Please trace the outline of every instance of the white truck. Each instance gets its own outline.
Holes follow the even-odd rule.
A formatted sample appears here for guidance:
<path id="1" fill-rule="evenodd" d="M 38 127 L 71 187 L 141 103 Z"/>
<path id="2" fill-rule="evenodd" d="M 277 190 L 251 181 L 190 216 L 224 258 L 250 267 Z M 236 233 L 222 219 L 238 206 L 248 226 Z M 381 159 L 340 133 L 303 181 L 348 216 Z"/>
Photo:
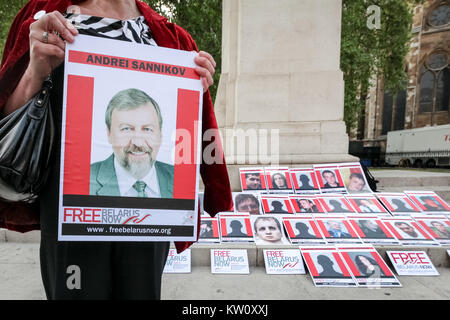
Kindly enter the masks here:
<path id="1" fill-rule="evenodd" d="M 429 126 L 421 128 L 395 131 L 388 132 L 385 158 L 385 162 L 390 165 L 396 165 L 406 167 L 410 166 L 417 167 L 421 167 L 450 166 L 450 125 L 441 125 L 439 126 Z"/>

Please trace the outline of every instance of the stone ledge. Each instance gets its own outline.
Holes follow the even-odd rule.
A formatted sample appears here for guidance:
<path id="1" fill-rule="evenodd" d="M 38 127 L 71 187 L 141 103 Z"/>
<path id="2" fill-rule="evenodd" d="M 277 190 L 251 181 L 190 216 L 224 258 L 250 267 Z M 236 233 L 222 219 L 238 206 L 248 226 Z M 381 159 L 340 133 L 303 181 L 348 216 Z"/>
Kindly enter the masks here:
<path id="1" fill-rule="evenodd" d="M 264 267 L 263 250 L 270 249 L 294 249 L 300 247 L 297 245 L 266 246 L 258 246 L 253 243 L 197 243 L 191 246 L 192 262 L 192 266 L 210 266 L 210 249 L 246 249 L 248 254 L 249 264 L 251 267 L 257 266 Z M 374 246 L 386 262 L 390 263 L 385 251 L 417 251 L 421 250 L 426 252 L 436 267 L 450 267 L 450 258 L 446 250 L 450 250 L 450 246 L 436 247 L 421 247 L 391 246 Z M 0 229 L 0 242 L 21 243 L 40 243 L 40 231 L 38 230 L 25 233 L 21 233 L 4 229 Z"/>

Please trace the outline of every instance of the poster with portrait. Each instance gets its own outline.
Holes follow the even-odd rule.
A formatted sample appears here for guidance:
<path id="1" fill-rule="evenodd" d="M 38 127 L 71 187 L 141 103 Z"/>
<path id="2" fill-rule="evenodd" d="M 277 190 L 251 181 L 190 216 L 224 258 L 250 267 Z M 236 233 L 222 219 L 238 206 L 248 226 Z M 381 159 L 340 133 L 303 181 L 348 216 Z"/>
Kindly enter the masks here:
<path id="1" fill-rule="evenodd" d="M 202 216 L 200 218 L 200 227 L 198 243 L 220 243 L 220 227 L 218 217 Z"/>
<path id="2" fill-rule="evenodd" d="M 293 186 L 295 193 L 302 194 L 313 194 L 320 193 L 319 185 L 313 168 L 290 168 L 289 170 Z"/>
<path id="3" fill-rule="evenodd" d="M 364 173 L 359 162 L 354 162 L 350 163 L 345 163 L 339 164 L 339 169 L 345 186 L 349 194 L 356 193 L 372 193 L 372 190 L 371 190 Z"/>
<path id="4" fill-rule="evenodd" d="M 288 167 L 265 167 L 264 170 L 268 189 L 270 193 L 294 193 Z"/>
<path id="5" fill-rule="evenodd" d="M 308 246 L 300 246 L 300 250 L 315 286 L 318 287 L 356 287 L 357 285 L 350 271 L 336 248 L 331 246 L 316 246 L 312 247 Z"/>
<path id="6" fill-rule="evenodd" d="M 380 217 L 376 215 L 372 216 L 368 215 L 363 216 L 357 215 L 359 216 L 349 216 L 347 217 L 350 223 L 360 238 L 364 243 L 369 243 L 375 245 L 399 245 L 400 243 L 381 221 Z"/>
<path id="7" fill-rule="evenodd" d="M 302 214 L 326 213 L 321 204 L 317 196 L 313 195 L 302 195 L 296 194 L 289 196 L 291 203 L 295 213 Z"/>
<path id="8" fill-rule="evenodd" d="M 261 214 L 263 213 L 259 198 L 259 194 L 255 192 L 233 192 L 232 194 L 234 205 L 234 211 L 243 213 L 247 212 L 251 214 Z"/>
<path id="9" fill-rule="evenodd" d="M 319 165 L 313 165 L 314 171 L 322 194 L 323 193 L 347 193 L 341 174 L 339 168 L 338 164 L 321 164 Z"/>
<path id="10" fill-rule="evenodd" d="M 251 224 L 250 217 L 249 213 L 236 214 L 220 213 L 219 215 L 221 242 L 254 242 L 253 234 Z"/>
<path id="11" fill-rule="evenodd" d="M 292 244 L 310 245 L 318 245 L 327 243 L 319 229 L 312 215 L 295 215 L 293 216 L 283 216 L 283 222 L 287 233 L 290 240 Z"/>
<path id="12" fill-rule="evenodd" d="M 261 194 L 260 197 L 263 210 L 264 214 L 294 214 L 294 211 L 288 195 L 269 195 Z"/>
<path id="13" fill-rule="evenodd" d="M 169 249 L 169 251 L 163 273 L 191 273 L 191 249 L 187 249 L 182 252 L 178 254 L 176 249 Z"/>
<path id="14" fill-rule="evenodd" d="M 450 220 L 446 216 L 442 215 L 428 215 L 424 216 L 417 217 L 413 218 L 418 222 L 420 226 L 424 228 L 436 241 L 442 245 L 450 245 Z"/>
<path id="15" fill-rule="evenodd" d="M 387 251 L 386 253 L 395 269 L 398 275 L 419 276 L 437 276 L 440 274 L 437 270 L 429 257 L 425 251 Z"/>
<path id="16" fill-rule="evenodd" d="M 267 184 L 265 178 L 264 171 L 264 167 L 259 167 L 255 168 L 239 168 L 239 172 L 240 178 L 241 188 L 243 192 L 249 191 L 252 192 L 257 191 L 261 192 L 262 191 L 267 191 Z"/>
<path id="17" fill-rule="evenodd" d="M 390 216 L 390 214 L 379 201 L 374 195 L 364 194 L 350 194 L 344 196 L 350 203 L 356 211 L 358 213 L 364 215 L 368 214 L 369 215 L 373 215 L 373 214 Z"/>
<path id="18" fill-rule="evenodd" d="M 390 213 L 395 216 L 400 215 L 409 216 L 413 215 L 422 214 L 421 210 L 412 202 L 406 194 L 402 193 L 376 193 L 376 196 Z"/>
<path id="19" fill-rule="evenodd" d="M 423 213 L 430 214 L 450 214 L 450 206 L 439 196 L 435 192 L 431 191 L 403 191 L 420 209 Z"/>
<path id="20" fill-rule="evenodd" d="M 299 249 L 286 249 L 272 250 L 266 249 L 268 250 L 263 250 L 263 253 L 266 271 L 267 274 L 282 274 L 286 275 L 293 274 L 306 274 L 301 253 Z"/>
<path id="21" fill-rule="evenodd" d="M 327 213 L 336 214 L 354 214 L 355 210 L 346 199 L 344 195 L 334 194 L 322 194 L 317 196 L 318 199 L 322 205 L 322 206 Z"/>
<path id="22" fill-rule="evenodd" d="M 409 217 L 382 217 L 381 219 L 384 224 L 388 229 L 399 241 L 401 245 L 408 246 L 439 246 L 439 243 L 434 240 L 421 226 L 419 226 L 418 222 Z"/>
<path id="23" fill-rule="evenodd" d="M 364 287 L 373 287 L 377 288 L 388 287 L 400 287 L 402 286 L 388 266 L 373 246 L 362 245 L 360 246 L 355 245 L 349 246 L 339 245 L 337 248 L 342 256 L 354 277 L 358 285 Z"/>
<path id="24" fill-rule="evenodd" d="M 254 236 L 254 240 L 257 245 L 272 246 L 289 245 L 290 241 L 286 235 L 281 215 L 267 214 L 263 215 L 250 215 L 252 230 Z"/>
<path id="25" fill-rule="evenodd" d="M 243 249 L 210 249 L 211 269 L 211 273 L 216 274 L 250 274 L 247 250 Z"/>
<path id="26" fill-rule="evenodd" d="M 67 44 L 66 48 L 62 118 L 61 173 L 59 201 L 59 241 L 196 241 L 197 223 L 199 172 L 201 149 L 201 129 L 203 89 L 200 78 L 195 71 L 195 53 L 95 37 L 79 35 L 73 44 Z"/>
<path id="27" fill-rule="evenodd" d="M 324 236 L 328 243 L 362 243 L 356 232 L 351 225 L 350 222 L 345 215 L 340 215 L 327 214 L 323 215 L 314 215 L 314 218 L 320 230 Z"/>

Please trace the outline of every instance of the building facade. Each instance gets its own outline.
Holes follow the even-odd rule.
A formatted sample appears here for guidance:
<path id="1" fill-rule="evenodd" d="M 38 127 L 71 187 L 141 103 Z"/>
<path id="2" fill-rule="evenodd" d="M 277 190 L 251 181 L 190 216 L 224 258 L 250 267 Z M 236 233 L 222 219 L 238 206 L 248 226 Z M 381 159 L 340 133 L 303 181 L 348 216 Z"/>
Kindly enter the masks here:
<path id="1" fill-rule="evenodd" d="M 407 74 L 407 85 L 405 90 L 393 94 L 384 89 L 383 79 L 373 79 L 372 86 L 366 105 L 364 125 L 359 128 L 360 132 L 356 135 L 361 139 L 351 139 L 360 141 L 364 147 L 378 148 L 379 152 L 383 155 L 386 147 L 386 140 L 388 131 L 418 128 L 439 125 L 450 124 L 450 10 L 450 0 L 427 0 L 422 4 L 415 7 L 412 30 L 413 37 L 405 63 L 405 70 Z"/>

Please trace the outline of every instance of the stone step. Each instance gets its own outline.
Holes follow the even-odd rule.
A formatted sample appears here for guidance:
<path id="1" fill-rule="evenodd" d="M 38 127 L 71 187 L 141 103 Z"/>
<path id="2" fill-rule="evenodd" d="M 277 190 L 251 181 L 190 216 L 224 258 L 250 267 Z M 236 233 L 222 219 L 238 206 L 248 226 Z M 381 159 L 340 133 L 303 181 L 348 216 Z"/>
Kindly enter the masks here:
<path id="1" fill-rule="evenodd" d="M 415 191 L 432 191 L 439 195 L 440 197 L 450 204 L 450 186 L 439 186 L 431 185 L 427 186 L 413 185 L 414 186 L 410 186 L 392 187 L 393 186 L 385 187 L 378 187 L 377 185 L 377 191 L 382 192 L 394 192 Z"/>
<path id="2" fill-rule="evenodd" d="M 430 186 L 450 186 L 450 173 L 421 171 L 409 170 L 378 170 L 374 169 L 370 171 L 375 178 L 379 181 L 378 186 L 379 188 L 394 187 L 408 187 L 404 190 L 410 190 L 411 186 L 421 186 L 425 187 Z"/>

